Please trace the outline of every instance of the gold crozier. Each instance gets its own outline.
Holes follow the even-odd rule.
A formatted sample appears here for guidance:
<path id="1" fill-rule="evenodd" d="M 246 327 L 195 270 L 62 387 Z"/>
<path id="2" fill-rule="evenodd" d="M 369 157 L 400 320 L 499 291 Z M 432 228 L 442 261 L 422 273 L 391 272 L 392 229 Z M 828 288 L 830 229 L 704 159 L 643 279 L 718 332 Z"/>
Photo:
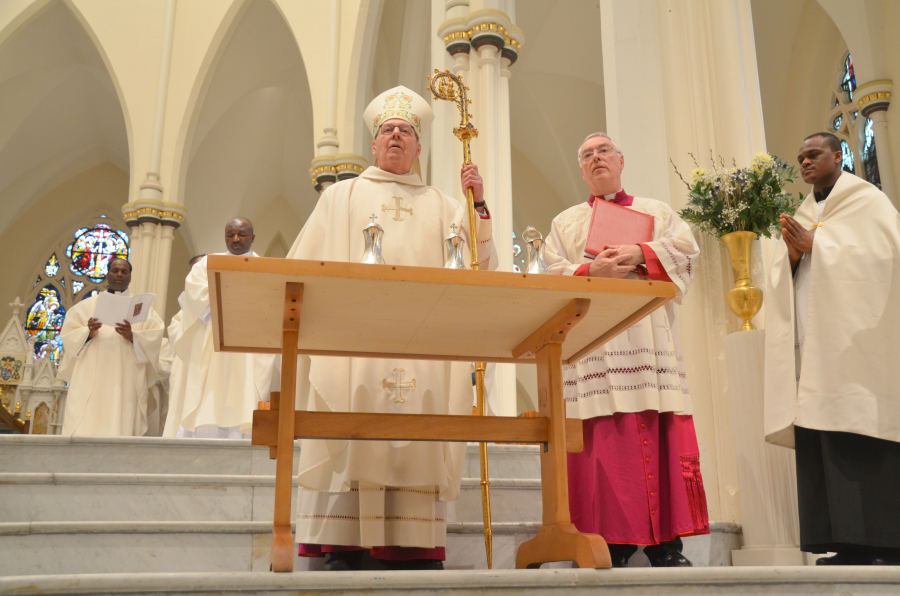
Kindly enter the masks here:
<path id="1" fill-rule="evenodd" d="M 411 208 L 400 207 L 400 203 L 404 198 L 397 196 L 393 196 L 394 201 L 395 205 L 391 207 L 384 205 L 381 206 L 382 212 L 385 212 L 393 210 L 395 211 L 395 215 L 392 219 L 395 221 L 404 221 L 404 218 L 402 216 L 402 212 L 406 212 L 412 215 L 414 210 Z"/>
<path id="2" fill-rule="evenodd" d="M 403 368 L 394 368 L 393 371 L 396 376 L 396 383 L 390 383 L 384 378 L 382 384 L 384 390 L 395 389 L 396 391 L 395 396 L 391 399 L 395 403 L 404 403 L 405 401 L 401 394 L 402 389 L 416 390 L 416 379 L 404 382 L 401 381 L 403 373 L 405 372 Z"/>

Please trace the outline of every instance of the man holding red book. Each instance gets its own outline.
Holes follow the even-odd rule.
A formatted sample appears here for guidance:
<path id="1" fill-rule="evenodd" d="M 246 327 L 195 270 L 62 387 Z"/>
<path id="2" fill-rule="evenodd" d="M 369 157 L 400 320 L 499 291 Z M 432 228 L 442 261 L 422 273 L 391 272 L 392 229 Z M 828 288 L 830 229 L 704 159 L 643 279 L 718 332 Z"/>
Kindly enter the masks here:
<path id="1" fill-rule="evenodd" d="M 626 567 L 629 558 L 641 544 L 652 566 L 666 567 L 691 566 L 682 553 L 681 537 L 709 533 L 709 524 L 690 398 L 672 303 L 642 320 L 576 364 L 564 367 L 564 390 L 568 416 L 584 419 L 584 452 L 569 455 L 569 495 L 572 521 L 580 531 L 601 534 L 609 544 L 614 567 Z M 581 172 L 592 193 L 588 201 L 566 210 L 554 219 L 547 241 L 546 258 L 551 274 L 672 281 L 677 287 L 676 303 L 680 303 L 690 286 L 700 251 L 687 224 L 666 204 L 658 200 L 629 196 L 622 187 L 621 175 L 626 159 L 614 141 L 601 132 L 588 136 L 577 152 Z"/>

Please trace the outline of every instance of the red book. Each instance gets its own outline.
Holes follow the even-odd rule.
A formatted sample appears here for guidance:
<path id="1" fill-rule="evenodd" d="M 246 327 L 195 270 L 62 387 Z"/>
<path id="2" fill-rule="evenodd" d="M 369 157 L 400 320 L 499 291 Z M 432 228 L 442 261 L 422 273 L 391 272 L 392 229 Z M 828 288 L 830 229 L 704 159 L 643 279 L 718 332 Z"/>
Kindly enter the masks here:
<path id="1" fill-rule="evenodd" d="M 608 246 L 633 245 L 650 242 L 652 238 L 654 223 L 654 217 L 598 198 L 593 201 L 593 210 L 584 254 L 586 258 L 593 259 Z"/>

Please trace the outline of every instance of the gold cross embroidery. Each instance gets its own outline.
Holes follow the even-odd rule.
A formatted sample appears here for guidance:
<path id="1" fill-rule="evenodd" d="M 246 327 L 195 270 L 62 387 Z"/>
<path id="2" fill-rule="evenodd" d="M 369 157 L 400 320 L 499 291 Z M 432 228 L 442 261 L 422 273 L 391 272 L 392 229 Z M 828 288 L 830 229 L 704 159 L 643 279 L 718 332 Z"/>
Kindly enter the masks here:
<path id="1" fill-rule="evenodd" d="M 382 212 L 394 210 L 395 214 L 393 218 L 394 221 L 404 221 L 402 216 L 402 212 L 406 212 L 412 215 L 414 210 L 411 208 L 405 208 L 400 206 L 400 202 L 404 199 L 402 197 L 394 196 L 391 198 L 394 199 L 395 205 L 391 207 L 384 205 L 381 206 Z"/>
<path id="2" fill-rule="evenodd" d="M 386 379 L 383 379 L 382 385 L 384 390 L 395 389 L 396 393 L 392 400 L 395 403 L 404 403 L 405 399 L 401 395 L 402 389 L 416 390 L 416 379 L 412 379 L 411 381 L 402 382 L 401 379 L 404 372 L 405 372 L 403 368 L 394 368 L 393 371 L 396 375 L 396 383 L 388 383 Z"/>

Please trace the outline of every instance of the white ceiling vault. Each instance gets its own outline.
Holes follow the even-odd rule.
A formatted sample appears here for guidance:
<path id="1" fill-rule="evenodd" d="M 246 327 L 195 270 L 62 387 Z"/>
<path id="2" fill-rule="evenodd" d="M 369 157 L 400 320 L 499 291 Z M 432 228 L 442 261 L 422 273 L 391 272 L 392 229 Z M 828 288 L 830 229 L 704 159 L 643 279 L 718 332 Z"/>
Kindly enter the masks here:
<path id="1" fill-rule="evenodd" d="M 41 196 L 77 174 L 109 161 L 125 173 L 129 172 L 129 144 L 125 120 L 114 84 L 96 47 L 75 15 L 61 2 L 54 2 L 7 40 L 0 52 L 0 193 L 0 234 Z"/>
<path id="2" fill-rule="evenodd" d="M 182 230 L 191 251 L 208 253 L 224 251 L 223 231 L 226 220 L 236 216 L 248 217 L 255 223 L 257 239 L 254 249 L 263 255 L 279 235 L 292 241 L 319 198 L 310 182 L 308 171 L 314 152 L 312 109 L 309 86 L 301 55 L 290 28 L 270 0 L 254 0 L 240 19 L 222 47 L 213 69 L 196 116 L 197 120 L 192 137 L 188 139 L 184 201 L 188 214 Z"/>
<path id="3" fill-rule="evenodd" d="M 517 0 L 515 22 L 524 31 L 525 41 L 518 61 L 511 67 L 510 100 L 514 218 L 514 230 L 520 234 L 526 225 L 533 225 L 546 235 L 553 217 L 567 208 L 585 200 L 589 192 L 581 177 L 576 158 L 577 150 L 586 135 L 604 129 L 605 109 L 600 31 L 600 13 L 597 0 Z"/>

